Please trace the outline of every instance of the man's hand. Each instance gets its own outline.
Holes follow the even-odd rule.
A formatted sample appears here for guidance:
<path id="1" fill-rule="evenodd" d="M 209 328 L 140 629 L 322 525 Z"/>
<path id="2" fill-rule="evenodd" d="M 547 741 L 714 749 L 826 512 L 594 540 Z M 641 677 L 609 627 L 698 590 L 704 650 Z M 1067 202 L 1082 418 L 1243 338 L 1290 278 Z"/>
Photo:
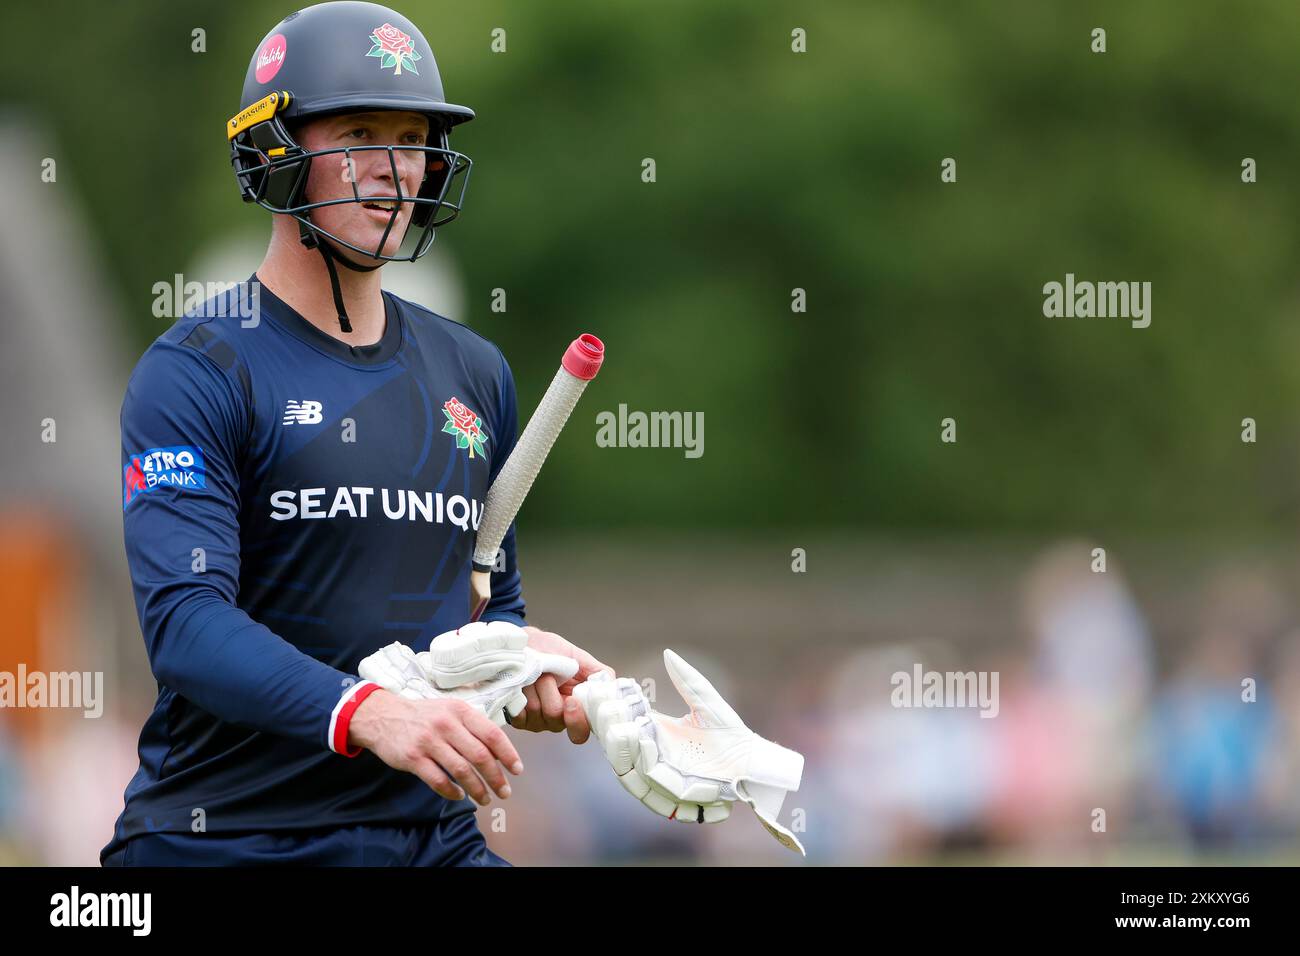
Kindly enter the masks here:
<path id="1" fill-rule="evenodd" d="M 429 787 L 449 800 L 462 800 L 467 792 L 484 807 L 490 800 L 488 786 L 503 800 L 512 793 L 502 767 L 519 776 L 523 771 L 522 761 L 504 731 L 479 709 L 462 700 L 409 700 L 382 689 L 369 694 L 352 715 L 348 735 L 348 745 L 372 750 L 387 766 L 419 776 Z"/>
<path id="2" fill-rule="evenodd" d="M 514 718 L 512 724 L 515 728 L 535 732 L 549 731 L 554 732 L 567 731 L 570 740 L 576 744 L 586 743 L 591 731 L 584 709 L 572 695 L 573 689 L 597 672 L 607 672 L 612 679 L 615 675 L 613 669 L 603 664 L 587 652 L 558 635 L 527 625 L 528 646 L 540 652 L 570 657 L 578 662 L 578 672 L 571 678 L 560 684 L 553 674 L 542 674 L 535 684 L 523 689 L 527 704 L 525 711 Z"/>

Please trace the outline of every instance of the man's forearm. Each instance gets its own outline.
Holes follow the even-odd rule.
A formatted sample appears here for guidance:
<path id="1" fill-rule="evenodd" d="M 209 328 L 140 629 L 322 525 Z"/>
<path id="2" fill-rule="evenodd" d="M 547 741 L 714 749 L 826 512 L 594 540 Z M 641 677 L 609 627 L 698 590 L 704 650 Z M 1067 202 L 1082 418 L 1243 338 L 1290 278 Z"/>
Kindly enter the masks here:
<path id="1" fill-rule="evenodd" d="M 356 678 L 307 655 L 211 590 L 196 589 L 181 600 L 155 631 L 145 630 L 153 674 L 161 684 L 224 721 L 337 749 L 329 734 L 341 699 L 356 683 Z"/>

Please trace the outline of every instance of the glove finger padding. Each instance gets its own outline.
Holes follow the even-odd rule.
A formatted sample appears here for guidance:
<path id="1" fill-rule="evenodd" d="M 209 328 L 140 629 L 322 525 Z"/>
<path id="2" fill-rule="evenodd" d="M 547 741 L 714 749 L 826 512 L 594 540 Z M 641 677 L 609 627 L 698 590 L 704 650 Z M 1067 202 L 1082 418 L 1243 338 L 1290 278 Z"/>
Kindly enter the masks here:
<path id="1" fill-rule="evenodd" d="M 525 668 L 527 635 L 520 627 L 503 621 L 489 622 L 477 621 L 438 636 L 431 642 L 427 659 L 430 680 L 440 689 L 453 689 L 464 685 L 497 678 L 506 670 L 520 670 Z"/>
<path id="2" fill-rule="evenodd" d="M 557 685 L 562 686 L 573 678 L 579 670 L 579 664 L 576 659 L 562 655 L 539 652 L 527 647 L 526 652 L 530 660 L 535 661 L 538 669 L 538 676 L 544 673 L 549 673 L 556 677 Z"/>
<path id="3" fill-rule="evenodd" d="M 527 699 L 523 692 L 517 690 L 507 699 L 501 699 L 495 702 L 492 708 L 488 711 L 488 715 L 497 726 L 504 728 L 509 725 L 511 721 L 525 710 L 527 705 Z"/>
<path id="4" fill-rule="evenodd" d="M 438 692 L 428 682 L 414 652 L 401 642 L 394 642 L 366 658 L 359 664 L 358 673 L 362 678 L 373 681 L 388 690 L 410 699 L 434 699 Z"/>
<path id="5" fill-rule="evenodd" d="M 729 817 L 731 804 L 723 802 L 713 804 L 703 807 L 704 815 L 703 823 L 716 823 L 721 822 Z"/>
<path id="6" fill-rule="evenodd" d="M 612 678 L 608 672 L 600 670 L 574 689 L 573 695 L 583 707 L 590 726 L 597 737 L 602 740 L 612 725 L 632 720 L 649 712 L 649 704 L 637 683 L 629 678 Z"/>
<path id="7" fill-rule="evenodd" d="M 634 721 L 623 721 L 610 724 L 603 738 L 598 737 L 601 741 L 606 758 L 615 773 L 621 776 L 633 770 L 639 756 L 641 731 Z M 608 702 L 601 707 L 607 716 L 610 709 L 619 707 L 618 703 Z"/>

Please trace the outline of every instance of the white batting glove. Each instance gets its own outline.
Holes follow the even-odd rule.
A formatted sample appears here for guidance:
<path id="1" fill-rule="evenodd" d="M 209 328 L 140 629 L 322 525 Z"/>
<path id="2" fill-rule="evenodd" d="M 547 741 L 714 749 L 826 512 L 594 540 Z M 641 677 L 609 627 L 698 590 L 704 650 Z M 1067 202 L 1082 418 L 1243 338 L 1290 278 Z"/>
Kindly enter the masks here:
<path id="1" fill-rule="evenodd" d="M 573 690 L 613 769 L 626 789 L 658 814 L 687 822 L 713 823 L 728 818 L 732 802 L 739 800 L 753 808 L 766 830 L 787 848 L 805 853 L 799 840 L 776 819 L 787 792 L 798 790 L 803 768 L 803 755 L 757 736 L 698 671 L 671 650 L 664 650 L 664 661 L 671 680 L 691 711 L 683 717 L 671 718 L 653 710 L 637 683 L 627 678 L 611 679 L 607 673 L 597 673 Z"/>
<path id="2" fill-rule="evenodd" d="M 440 635 L 432 640 L 429 651 L 417 653 L 401 642 L 392 643 L 364 659 L 357 670 L 360 676 L 408 699 L 462 699 L 477 707 L 502 728 L 527 707 L 522 689 L 534 683 L 544 673 L 554 674 L 560 684 L 577 674 L 578 661 L 565 656 L 540 653 L 527 646 L 527 633 L 517 625 L 502 621 L 486 622 L 478 621 Z"/>

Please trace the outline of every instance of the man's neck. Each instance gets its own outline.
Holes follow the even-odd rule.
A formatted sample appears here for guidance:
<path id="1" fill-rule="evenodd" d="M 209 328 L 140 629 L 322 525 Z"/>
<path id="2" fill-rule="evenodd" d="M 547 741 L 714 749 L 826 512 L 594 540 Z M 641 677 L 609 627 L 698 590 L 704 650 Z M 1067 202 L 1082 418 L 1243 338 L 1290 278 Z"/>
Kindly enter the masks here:
<path id="1" fill-rule="evenodd" d="M 346 334 L 341 330 L 328 272 L 320 252 L 304 246 L 295 238 L 291 243 L 278 233 L 274 235 L 265 257 L 256 274 L 259 281 L 306 320 L 329 335 L 352 346 L 373 345 L 381 340 L 385 330 L 385 311 L 381 291 L 380 270 L 358 272 L 336 262 L 339 285 L 352 331 Z"/>

